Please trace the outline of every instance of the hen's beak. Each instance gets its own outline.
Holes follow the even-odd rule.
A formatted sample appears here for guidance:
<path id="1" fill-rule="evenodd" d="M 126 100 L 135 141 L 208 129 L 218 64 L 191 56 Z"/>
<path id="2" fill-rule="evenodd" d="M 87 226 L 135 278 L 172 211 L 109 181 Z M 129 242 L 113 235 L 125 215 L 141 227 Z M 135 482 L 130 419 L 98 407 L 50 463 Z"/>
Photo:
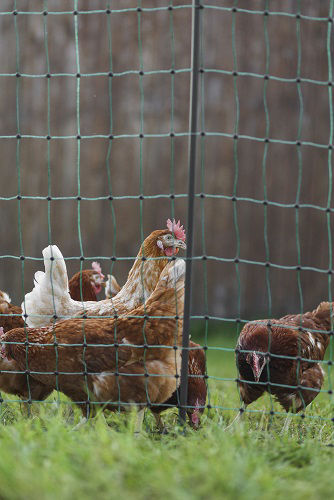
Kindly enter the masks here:
<path id="1" fill-rule="evenodd" d="M 177 239 L 179 240 L 174 240 L 173 246 L 177 248 L 179 248 L 185 250 L 187 248 L 185 242 L 183 240 Z"/>

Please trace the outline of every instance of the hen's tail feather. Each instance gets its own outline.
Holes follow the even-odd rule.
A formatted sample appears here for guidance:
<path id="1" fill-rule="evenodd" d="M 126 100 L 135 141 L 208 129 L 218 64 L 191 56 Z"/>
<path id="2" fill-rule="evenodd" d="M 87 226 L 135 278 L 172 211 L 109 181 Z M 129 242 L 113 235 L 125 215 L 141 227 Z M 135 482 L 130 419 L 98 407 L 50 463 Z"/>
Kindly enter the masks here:
<path id="1" fill-rule="evenodd" d="M 118 294 L 121 289 L 121 288 L 116 279 L 113 275 L 107 275 L 107 280 L 105 284 L 105 295 L 108 300 Z"/>
<path id="2" fill-rule="evenodd" d="M 330 302 L 321 302 L 318 306 L 312 313 L 315 318 L 322 323 L 324 323 L 327 328 L 329 329 L 331 324 L 331 315 L 333 318 L 334 310 L 334 303 Z"/>
<path id="3" fill-rule="evenodd" d="M 43 279 L 45 275 L 45 273 L 41 271 L 37 271 L 36 273 L 35 271 L 34 278 L 34 284 L 36 284 L 40 283 Z"/>
<path id="4" fill-rule="evenodd" d="M 67 271 L 64 259 L 59 249 L 56 245 L 50 245 L 43 250 L 45 272 L 37 271 L 34 277 L 34 287 L 32 291 L 26 295 L 22 304 L 23 316 L 29 326 L 34 327 L 42 326 L 49 322 L 51 317 L 57 314 L 57 309 L 63 312 L 63 305 L 66 299 L 70 300 Z M 27 319 L 25 315 L 28 315 Z"/>
<path id="5" fill-rule="evenodd" d="M 56 245 L 50 245 L 44 249 L 43 252 L 45 271 L 48 280 L 53 281 L 55 285 L 60 287 L 68 291 L 68 280 L 67 271 L 64 259 L 62 254 L 59 249 Z"/>

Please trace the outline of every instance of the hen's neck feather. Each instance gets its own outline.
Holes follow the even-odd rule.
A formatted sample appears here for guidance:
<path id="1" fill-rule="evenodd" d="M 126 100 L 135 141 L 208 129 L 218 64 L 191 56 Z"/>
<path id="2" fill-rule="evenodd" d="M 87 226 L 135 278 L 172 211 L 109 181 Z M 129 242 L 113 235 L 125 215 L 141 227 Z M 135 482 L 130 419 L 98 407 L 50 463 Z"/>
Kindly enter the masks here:
<path id="1" fill-rule="evenodd" d="M 118 294 L 111 299 L 108 299 L 94 303 L 89 302 L 84 304 L 88 313 L 92 315 L 104 315 L 123 314 L 139 305 L 148 299 L 148 298 L 154 290 L 163 269 L 169 260 L 164 257 L 161 251 L 156 244 L 156 238 L 147 238 L 142 245 L 140 249 L 133 265 L 128 275 L 127 281 Z"/>
<path id="2" fill-rule="evenodd" d="M 130 308 L 134 307 L 145 300 L 146 301 L 153 291 L 156 285 L 160 275 L 163 269 L 166 265 L 168 261 L 166 258 L 162 258 L 161 253 L 155 243 L 154 245 L 149 242 L 147 244 L 143 244 L 128 275 L 128 278 L 125 284 L 117 295 L 112 299 L 114 304 L 118 299 L 129 304 L 130 302 Z"/>

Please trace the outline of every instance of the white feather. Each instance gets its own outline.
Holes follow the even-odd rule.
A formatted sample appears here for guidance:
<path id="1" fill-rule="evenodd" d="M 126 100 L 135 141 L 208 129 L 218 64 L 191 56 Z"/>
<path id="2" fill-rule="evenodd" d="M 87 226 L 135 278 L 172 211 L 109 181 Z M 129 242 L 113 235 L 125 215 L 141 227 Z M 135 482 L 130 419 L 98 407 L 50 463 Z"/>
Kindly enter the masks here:
<path id="1" fill-rule="evenodd" d="M 308 334 L 309 339 L 312 346 L 315 347 L 315 341 L 313 335 L 309 332 L 307 332 Z"/>
<path id="2" fill-rule="evenodd" d="M 45 273 L 41 271 L 37 271 L 34 275 L 34 283 L 39 283 L 41 282 L 45 275 Z"/>
<path id="3" fill-rule="evenodd" d="M 173 288 L 179 286 L 183 286 L 183 282 L 185 275 L 186 265 L 184 259 L 178 259 L 175 261 L 173 261 L 167 264 L 160 276 L 159 280 L 166 283 L 167 288 Z"/>
<path id="4" fill-rule="evenodd" d="M 56 244 L 43 249 L 45 272 L 39 271 L 35 273 L 33 290 L 29 293 L 25 295 L 25 299 L 21 306 L 23 311 L 23 317 L 29 327 L 39 327 L 49 323 L 54 315 L 60 316 L 64 316 L 73 314 L 73 301 L 70 296 L 68 286 L 68 277 L 65 262 L 61 253 Z M 75 312 L 79 312 L 80 308 L 74 308 Z M 29 316 L 26 319 L 25 314 Z"/>
<path id="5" fill-rule="evenodd" d="M 185 262 L 183 259 L 180 259 L 176 260 L 173 266 L 172 266 L 169 274 L 172 276 L 172 280 L 175 283 L 185 276 L 186 266 Z"/>

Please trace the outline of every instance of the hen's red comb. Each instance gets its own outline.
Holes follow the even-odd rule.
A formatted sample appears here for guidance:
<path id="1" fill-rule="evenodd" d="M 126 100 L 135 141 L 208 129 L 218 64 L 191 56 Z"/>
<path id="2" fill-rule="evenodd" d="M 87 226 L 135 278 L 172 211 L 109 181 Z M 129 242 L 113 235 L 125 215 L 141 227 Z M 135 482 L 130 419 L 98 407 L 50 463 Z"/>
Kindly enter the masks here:
<path id="1" fill-rule="evenodd" d="M 100 264 L 97 262 L 92 262 L 92 269 L 103 277 L 105 276 L 102 274 L 102 270 Z"/>
<path id="2" fill-rule="evenodd" d="M 180 240 L 185 241 L 186 237 L 186 234 L 182 224 L 182 227 L 180 224 L 180 220 L 176 223 L 175 219 L 174 218 L 172 222 L 170 219 L 167 219 L 167 227 L 170 231 L 174 233 L 175 237 Z"/>

